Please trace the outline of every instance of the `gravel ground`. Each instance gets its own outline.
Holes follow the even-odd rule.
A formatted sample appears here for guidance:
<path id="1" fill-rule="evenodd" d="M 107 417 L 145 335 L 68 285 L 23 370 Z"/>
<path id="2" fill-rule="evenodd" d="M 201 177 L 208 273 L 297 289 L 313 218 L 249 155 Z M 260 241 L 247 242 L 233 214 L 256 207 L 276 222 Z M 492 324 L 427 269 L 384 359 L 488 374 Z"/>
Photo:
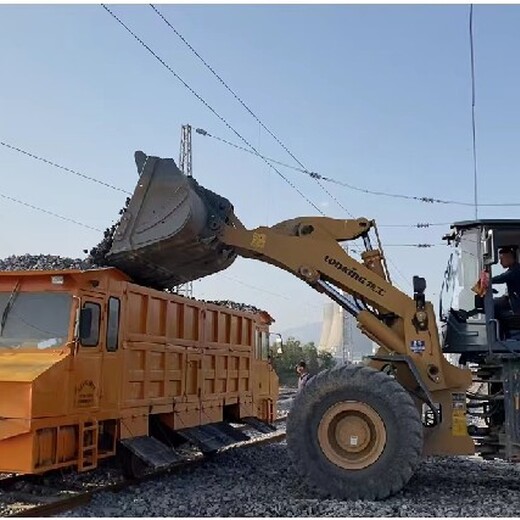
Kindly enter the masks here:
<path id="1" fill-rule="evenodd" d="M 197 467 L 187 468 L 173 475 L 160 477 L 117 493 L 103 493 L 95 496 L 89 505 L 61 515 L 65 517 L 140 517 L 144 516 L 173 517 L 313 517 L 320 516 L 343 517 L 371 517 L 392 516 L 415 517 L 494 517 L 498 516 L 517 517 L 520 510 L 520 466 L 499 461 L 484 461 L 476 457 L 452 457 L 425 460 L 403 491 L 391 498 L 381 502 L 321 500 L 297 477 L 288 459 L 285 442 L 275 444 L 231 450 L 220 454 Z M 95 473 L 67 476 L 67 487 L 78 489 L 117 480 L 117 472 L 110 468 L 100 468 Z M 292 389 L 281 388 L 283 408 L 290 407 Z M 45 478 L 45 485 L 56 486 L 55 477 Z M 35 493 L 34 485 L 19 490 Z"/>
<path id="2" fill-rule="evenodd" d="M 277 415 L 278 417 L 286 415 L 289 411 L 294 397 L 296 393 L 296 389 L 288 388 L 281 388 L 279 397 L 277 403 Z"/>
<path id="3" fill-rule="evenodd" d="M 96 496 L 89 506 L 80 508 L 63 516 L 86 517 L 125 516 L 213 517 L 278 516 L 286 517 L 331 516 L 338 517 L 361 516 L 453 517 L 458 516 L 517 516 L 520 509 L 520 468 L 512 464 L 484 461 L 477 458 L 450 458 L 426 460 L 404 490 L 396 496 L 381 502 L 320 500 L 299 480 L 291 467 L 287 456 L 285 443 L 274 444 L 227 452 L 197 468 L 185 470 L 180 473 L 145 483 L 116 494 L 106 493 Z"/>
<path id="4" fill-rule="evenodd" d="M 0 487 L 0 517 L 14 514 L 26 508 L 28 504 L 44 503 L 51 499 L 65 496 L 72 492 L 82 491 L 119 482 L 122 478 L 118 463 L 115 459 L 103 461 L 100 467 L 92 471 L 84 473 L 76 473 L 72 468 L 61 472 L 51 473 L 41 477 L 30 480 L 22 480 L 6 488 Z M 284 415 L 290 406 L 295 390 L 291 388 L 281 388 L 281 395 L 282 406 L 278 415 Z M 201 454 L 196 447 L 187 444 L 177 449 L 179 453 L 187 459 L 195 458 Z M 248 429 L 247 432 L 252 440 L 266 435 L 253 429 Z M 10 475 L 0 473 L 0 481 Z M 278 429 L 284 429 L 284 423 L 278 423 Z M 110 512 L 105 515 L 110 517 Z"/>

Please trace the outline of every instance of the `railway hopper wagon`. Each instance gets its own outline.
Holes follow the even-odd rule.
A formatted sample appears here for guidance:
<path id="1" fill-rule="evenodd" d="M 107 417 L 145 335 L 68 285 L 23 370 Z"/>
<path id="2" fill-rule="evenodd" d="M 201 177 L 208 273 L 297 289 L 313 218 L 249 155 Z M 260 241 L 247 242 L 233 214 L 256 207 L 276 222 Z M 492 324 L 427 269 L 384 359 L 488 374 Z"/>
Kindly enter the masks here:
<path id="1" fill-rule="evenodd" d="M 195 444 L 205 453 L 244 439 L 244 433 L 232 424 L 248 422 L 260 429 L 275 421 L 278 379 L 269 361 L 269 326 L 273 320 L 267 313 L 245 313 L 137 285 L 115 267 L 90 270 L 0 272 L 0 472 L 36 474 L 59 468 L 75 468 L 79 471 L 92 470 L 103 459 L 122 453 L 126 470 L 134 475 L 149 467 L 159 468 L 173 463 L 179 456 L 174 447 L 187 441 Z"/>

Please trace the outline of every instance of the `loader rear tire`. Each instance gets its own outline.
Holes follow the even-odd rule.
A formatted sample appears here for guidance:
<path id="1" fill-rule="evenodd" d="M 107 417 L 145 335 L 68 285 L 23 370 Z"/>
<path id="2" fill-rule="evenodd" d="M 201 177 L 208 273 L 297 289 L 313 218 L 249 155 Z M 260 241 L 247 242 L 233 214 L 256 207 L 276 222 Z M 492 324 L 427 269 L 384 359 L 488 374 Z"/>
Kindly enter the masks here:
<path id="1" fill-rule="evenodd" d="M 423 445 L 423 429 L 418 409 L 408 392 L 392 377 L 363 365 L 350 365 L 322 372 L 310 380 L 294 401 L 287 420 L 287 442 L 289 454 L 297 472 L 321 495 L 344 499 L 380 500 L 400 491 L 410 479 L 420 462 Z"/>

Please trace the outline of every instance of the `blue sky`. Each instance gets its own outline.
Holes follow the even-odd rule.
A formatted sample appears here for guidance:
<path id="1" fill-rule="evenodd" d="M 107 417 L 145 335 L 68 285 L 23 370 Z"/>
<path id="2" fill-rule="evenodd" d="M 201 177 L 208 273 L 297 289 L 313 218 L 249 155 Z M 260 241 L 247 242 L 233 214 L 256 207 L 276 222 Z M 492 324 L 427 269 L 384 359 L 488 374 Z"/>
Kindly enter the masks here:
<path id="1" fill-rule="evenodd" d="M 383 6 L 161 5 L 162 12 L 307 168 L 368 189 L 473 201 L 472 174 L 468 5 Z M 178 158 L 181 124 L 188 123 L 239 144 L 235 136 L 98 5 L 0 6 L 0 140 L 131 191 L 137 179 L 133 151 Z M 481 202 L 517 202 L 520 185 L 517 170 L 520 159 L 520 83 L 520 7 L 478 5 L 474 8 L 479 176 L 479 193 Z M 247 227 L 270 224 L 300 215 L 313 215 L 317 212 L 259 159 L 194 134 L 194 174 L 202 184 L 228 197 Z M 126 195 L 77 178 L 0 146 L 1 193 L 102 229 L 114 221 Z M 147 5 L 115 6 L 111 8 L 229 123 L 264 154 L 291 163 L 291 159 L 218 82 Z M 238 260 L 228 271 L 195 283 L 195 296 L 251 302 L 272 312 L 280 329 L 321 320 L 323 298 L 284 271 L 252 261 Z M 76 256 L 97 242 L 100 234 L 0 198 L 0 217 L 3 224 L 0 256 L 40 252 Z M 352 214 L 376 219 L 380 225 L 452 221 L 473 218 L 473 207 L 435 205 L 367 195 L 332 185 L 326 186 Z M 416 273 L 427 277 L 429 297 L 436 300 L 449 250 L 443 246 L 428 250 L 388 246 L 387 255 L 409 280 Z M 447 228 L 415 229 L 381 227 L 384 243 L 438 243 Z M 280 170 L 331 217 L 349 218 L 311 179 L 290 170 Z M 520 218 L 520 208 L 480 208 L 480 217 Z M 391 267 L 397 284 L 410 290 L 399 274 Z"/>

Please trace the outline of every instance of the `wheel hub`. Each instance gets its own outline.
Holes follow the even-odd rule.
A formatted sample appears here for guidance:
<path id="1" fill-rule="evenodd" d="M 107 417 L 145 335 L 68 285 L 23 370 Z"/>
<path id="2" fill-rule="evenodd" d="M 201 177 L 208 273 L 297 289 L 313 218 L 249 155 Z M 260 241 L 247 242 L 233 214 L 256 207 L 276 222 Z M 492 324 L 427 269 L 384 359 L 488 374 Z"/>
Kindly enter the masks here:
<path id="1" fill-rule="evenodd" d="M 367 404 L 356 401 L 344 401 L 334 405 L 325 412 L 318 426 L 318 438 L 321 449 L 327 458 L 333 463 L 345 469 L 361 469 L 375 463 L 382 453 L 386 444 L 386 431 L 383 421 L 377 412 Z"/>

